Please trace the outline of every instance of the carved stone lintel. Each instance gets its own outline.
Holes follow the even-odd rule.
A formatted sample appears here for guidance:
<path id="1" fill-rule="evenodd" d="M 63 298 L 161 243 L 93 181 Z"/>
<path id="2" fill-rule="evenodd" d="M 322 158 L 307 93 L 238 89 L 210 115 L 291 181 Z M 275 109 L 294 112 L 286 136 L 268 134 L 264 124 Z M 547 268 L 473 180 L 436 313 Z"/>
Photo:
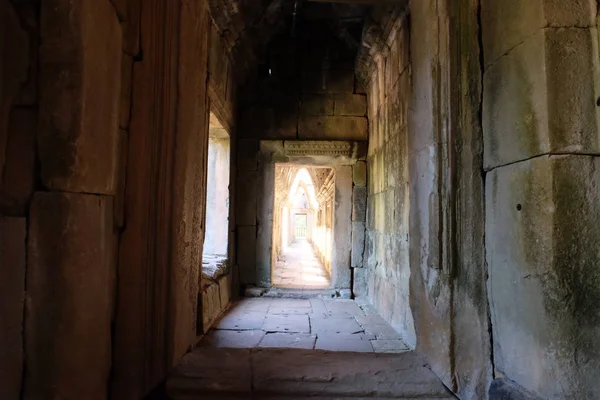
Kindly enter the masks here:
<path id="1" fill-rule="evenodd" d="M 353 154 L 355 154 L 357 150 L 355 148 L 355 143 L 342 141 L 338 142 L 330 141 L 286 141 L 284 144 L 285 155 L 290 156 L 308 156 L 312 155 L 325 156 L 344 156 L 352 158 Z"/>

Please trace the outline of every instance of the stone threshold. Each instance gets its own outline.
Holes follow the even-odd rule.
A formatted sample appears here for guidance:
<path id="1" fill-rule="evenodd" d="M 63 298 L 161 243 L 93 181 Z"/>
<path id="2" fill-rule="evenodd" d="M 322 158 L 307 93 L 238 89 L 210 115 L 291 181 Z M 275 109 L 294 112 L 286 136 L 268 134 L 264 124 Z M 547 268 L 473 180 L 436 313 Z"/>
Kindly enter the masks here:
<path id="1" fill-rule="evenodd" d="M 351 293 L 350 289 L 297 289 L 273 287 L 268 288 L 254 287 L 247 287 L 244 293 L 245 297 L 254 298 L 260 297 L 273 298 L 307 299 L 315 298 L 330 299 L 351 299 Z"/>

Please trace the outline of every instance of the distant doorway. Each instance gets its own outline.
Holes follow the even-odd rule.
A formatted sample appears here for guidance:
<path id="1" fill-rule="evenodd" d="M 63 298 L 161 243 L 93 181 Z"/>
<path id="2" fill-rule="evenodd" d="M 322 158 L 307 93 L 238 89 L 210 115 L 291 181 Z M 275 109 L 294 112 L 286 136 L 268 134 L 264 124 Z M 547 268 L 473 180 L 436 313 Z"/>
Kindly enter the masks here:
<path id="1" fill-rule="evenodd" d="M 333 168 L 278 165 L 275 172 L 275 195 L 273 230 L 273 260 L 272 285 L 277 287 L 299 289 L 324 289 L 331 285 L 332 246 L 333 240 L 333 206 L 335 199 L 335 172 Z"/>

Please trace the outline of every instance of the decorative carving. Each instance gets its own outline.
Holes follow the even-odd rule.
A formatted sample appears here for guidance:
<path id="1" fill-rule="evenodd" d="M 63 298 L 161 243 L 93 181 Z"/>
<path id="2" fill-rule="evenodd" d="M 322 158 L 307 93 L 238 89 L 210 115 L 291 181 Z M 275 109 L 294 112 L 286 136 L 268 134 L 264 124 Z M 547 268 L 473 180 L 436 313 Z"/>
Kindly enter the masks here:
<path id="1" fill-rule="evenodd" d="M 341 156 L 352 157 L 357 153 L 356 144 L 352 142 L 316 141 L 286 141 L 284 144 L 285 155 L 290 156 Z"/>

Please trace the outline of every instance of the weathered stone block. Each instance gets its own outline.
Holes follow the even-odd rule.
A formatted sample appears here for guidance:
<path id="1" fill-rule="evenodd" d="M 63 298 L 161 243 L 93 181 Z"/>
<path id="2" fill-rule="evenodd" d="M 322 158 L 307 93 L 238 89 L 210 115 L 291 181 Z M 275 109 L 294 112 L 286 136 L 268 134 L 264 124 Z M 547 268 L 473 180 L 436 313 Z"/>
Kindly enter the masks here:
<path id="1" fill-rule="evenodd" d="M 363 267 L 363 256 L 365 244 L 365 222 L 352 222 L 352 246 L 351 267 L 356 268 Z"/>
<path id="2" fill-rule="evenodd" d="M 111 328 L 114 264 L 112 198 L 93 195 L 37 192 L 31 206 L 28 252 L 25 353 L 27 358 L 26 367 L 25 389 L 27 398 L 106 399 L 111 360 Z"/>
<path id="3" fill-rule="evenodd" d="M 209 329 L 216 318 L 220 315 L 221 311 L 221 306 L 219 286 L 217 283 L 212 283 L 207 287 L 203 289 L 202 294 L 202 312 L 203 332 L 206 333 Z"/>
<path id="4" fill-rule="evenodd" d="M 301 99 L 300 112 L 301 115 L 324 116 L 329 116 L 334 114 L 334 101 L 333 96 L 329 95 L 303 95 Z"/>
<path id="5" fill-rule="evenodd" d="M 489 273 L 488 288 L 494 340 L 494 358 L 496 369 L 526 389 L 546 398 L 586 398 L 591 393 L 597 393 L 600 368 L 600 319 L 597 312 L 600 299 L 600 256 L 597 250 L 600 245 L 600 235 L 597 228 L 600 221 L 600 157 L 571 155 L 563 156 L 541 157 L 496 169 L 487 174 L 486 195 L 486 255 Z"/>
<path id="6" fill-rule="evenodd" d="M 353 295 L 356 297 L 364 297 L 368 296 L 368 268 L 355 268 L 352 270 L 353 274 Z"/>
<path id="7" fill-rule="evenodd" d="M 220 297 L 220 303 L 221 311 L 226 308 L 229 304 L 232 298 L 232 276 L 231 272 L 227 274 L 220 277 L 218 281 Z"/>
<path id="8" fill-rule="evenodd" d="M 346 116 L 367 116 L 367 100 L 366 96 L 355 94 L 336 94 L 335 97 L 335 115 Z"/>
<path id="9" fill-rule="evenodd" d="M 237 264 L 239 268 L 240 283 L 243 285 L 254 284 L 256 281 L 256 226 L 237 226 Z"/>
<path id="10" fill-rule="evenodd" d="M 354 93 L 354 70 L 319 70 L 317 71 L 305 71 L 302 78 L 302 93 L 327 93 L 331 94 L 336 93 Z"/>
<path id="11" fill-rule="evenodd" d="M 358 161 L 353 167 L 353 182 L 355 186 L 366 186 L 367 182 L 367 166 L 366 162 L 362 161 Z"/>
<path id="12" fill-rule="evenodd" d="M 239 225 L 256 225 L 257 211 L 257 186 L 258 180 L 256 171 L 238 171 L 237 174 L 236 191 L 241 194 L 243 194 L 239 201 L 236 202 L 236 223 Z"/>
<path id="13" fill-rule="evenodd" d="M 37 124 L 37 113 L 35 109 L 21 108 L 13 108 L 10 116 L 6 156 L 3 177 L 0 187 L 0 209 L 5 215 L 20 216 L 27 215 L 28 205 L 35 188 L 35 159 Z"/>
<path id="14" fill-rule="evenodd" d="M 298 108 L 296 103 L 295 109 L 279 109 L 275 110 L 274 108 L 255 106 L 248 109 L 242 112 L 241 121 L 239 125 L 240 136 L 245 138 L 284 139 L 295 139 L 297 134 Z"/>
<path id="15" fill-rule="evenodd" d="M 258 158 L 259 144 L 258 140 L 250 139 L 241 139 L 237 141 L 236 152 L 237 150 L 237 169 L 241 171 L 247 170 L 250 171 L 256 171 L 258 167 Z"/>
<path id="16" fill-rule="evenodd" d="M 133 72 L 133 58 L 126 54 L 122 54 L 121 73 L 121 81 L 120 102 L 119 125 L 120 129 L 128 129 L 131 113 L 132 78 Z"/>
<path id="17" fill-rule="evenodd" d="M 367 202 L 367 188 L 363 187 L 355 186 L 353 189 L 353 194 L 352 205 L 353 203 L 352 212 L 352 221 L 365 222 L 366 218 Z"/>
<path id="18" fill-rule="evenodd" d="M 110 2 L 89 0 L 76 2 L 64 0 L 48 0 L 41 3 L 42 11 L 41 34 L 44 39 L 40 51 L 41 72 L 40 125 L 38 141 L 42 178 L 48 188 L 74 192 L 113 194 L 116 188 L 118 148 L 119 106 L 121 77 L 122 35 L 118 19 Z"/>
<path id="19" fill-rule="evenodd" d="M 2 67 L 0 70 L 0 91 L 0 184 L 2 177 L 2 173 L 5 162 L 6 150 L 8 139 L 8 134 L 7 130 L 9 122 L 9 114 L 14 101 L 18 94 L 22 84 L 27 80 L 28 69 L 29 65 L 29 39 L 26 32 L 22 28 L 18 17 L 11 3 L 7 0 L 0 0 L 0 25 L 2 28 L 0 31 L 0 58 L 2 61 Z"/>
<path id="20" fill-rule="evenodd" d="M 352 117 L 330 116 L 318 117 L 306 116 L 300 118 L 298 124 L 298 134 L 300 139 L 322 139 L 345 140 L 368 140 L 367 119 L 362 117 Z"/>
<path id="21" fill-rule="evenodd" d="M 596 0 L 509 0 L 500 2 L 493 0 L 483 0 L 481 5 L 482 13 L 482 32 L 486 66 L 493 64 L 501 57 L 540 30 L 547 27 L 589 27 L 595 25 L 596 11 Z"/>
<path id="22" fill-rule="evenodd" d="M 600 153 L 600 139 L 597 128 L 597 112 L 595 104 L 595 92 L 600 84 L 596 77 L 599 72 L 597 34 L 595 29 L 544 29 L 503 57 L 487 71 L 484 77 L 484 117 L 485 167 L 489 168 L 551 152 Z"/>
<path id="23" fill-rule="evenodd" d="M 20 399 L 23 362 L 23 327 L 26 262 L 26 230 L 27 222 L 25 218 L 10 218 L 0 217 L 0 341 L 2 345 L 0 349 L 0 398 L 7 399 Z"/>

